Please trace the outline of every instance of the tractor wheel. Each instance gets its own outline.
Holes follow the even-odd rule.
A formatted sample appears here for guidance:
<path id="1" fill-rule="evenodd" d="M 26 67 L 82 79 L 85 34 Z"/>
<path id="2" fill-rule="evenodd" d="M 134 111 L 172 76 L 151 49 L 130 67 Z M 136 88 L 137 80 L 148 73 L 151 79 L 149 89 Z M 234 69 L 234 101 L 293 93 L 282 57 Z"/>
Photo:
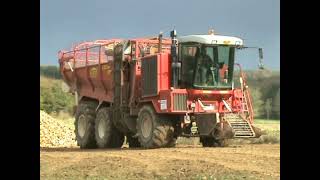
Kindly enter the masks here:
<path id="1" fill-rule="evenodd" d="M 137 127 L 136 125 L 138 135 L 138 139 L 142 147 L 147 148 L 157 148 L 164 147 L 174 138 L 173 135 L 174 129 L 171 123 L 158 115 L 151 106 L 145 105 L 140 110 L 137 121 Z"/>
<path id="2" fill-rule="evenodd" d="M 228 144 L 228 139 L 222 139 L 216 140 L 215 138 L 214 143 L 214 147 L 226 147 L 230 144 Z"/>
<path id="3" fill-rule="evenodd" d="M 113 128 L 113 131 L 111 136 L 110 147 L 113 148 L 121 148 L 124 143 L 125 137 L 124 139 L 124 134 L 119 131 L 115 128 Z"/>
<path id="4" fill-rule="evenodd" d="M 82 149 L 92 148 L 96 148 L 95 132 L 94 128 L 95 120 L 96 113 L 95 115 L 95 109 L 97 105 L 98 104 L 92 101 L 83 101 L 85 102 L 81 102 L 77 108 L 77 110 L 75 116 L 75 131 L 77 143 L 80 147 Z"/>
<path id="5" fill-rule="evenodd" d="M 129 148 L 134 148 L 141 147 L 140 142 L 139 144 L 138 138 L 133 138 L 132 136 L 128 135 L 127 137 L 128 145 L 129 143 Z"/>
<path id="6" fill-rule="evenodd" d="M 203 147 L 213 147 L 214 145 L 214 139 L 210 137 L 200 137 L 200 142 L 202 143 Z"/>
<path id="7" fill-rule="evenodd" d="M 216 139 L 212 137 L 200 137 L 200 142 L 202 143 L 203 147 L 224 147 L 228 146 L 227 139 Z"/>
<path id="8" fill-rule="evenodd" d="M 166 147 L 175 147 L 176 145 L 177 138 L 172 138 L 168 143 Z"/>
<path id="9" fill-rule="evenodd" d="M 122 146 L 124 139 L 124 138 L 123 134 L 118 131 L 114 126 L 112 121 L 109 108 L 105 107 L 103 107 L 98 110 L 97 115 L 95 121 L 95 136 L 97 144 L 99 148 L 117 148 Z"/>
<path id="10" fill-rule="evenodd" d="M 99 148 L 107 148 L 109 145 L 111 140 L 112 126 L 113 125 L 110 117 L 110 113 L 108 108 L 104 107 L 100 109 L 99 108 L 95 121 L 95 136 L 97 144 Z"/>

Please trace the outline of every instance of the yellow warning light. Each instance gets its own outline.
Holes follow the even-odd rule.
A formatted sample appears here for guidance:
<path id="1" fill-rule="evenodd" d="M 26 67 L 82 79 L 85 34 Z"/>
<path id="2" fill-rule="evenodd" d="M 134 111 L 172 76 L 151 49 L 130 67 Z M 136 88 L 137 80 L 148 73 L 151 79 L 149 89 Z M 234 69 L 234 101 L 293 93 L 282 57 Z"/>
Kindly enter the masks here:
<path id="1" fill-rule="evenodd" d="M 223 41 L 224 44 L 230 44 L 230 41 Z"/>

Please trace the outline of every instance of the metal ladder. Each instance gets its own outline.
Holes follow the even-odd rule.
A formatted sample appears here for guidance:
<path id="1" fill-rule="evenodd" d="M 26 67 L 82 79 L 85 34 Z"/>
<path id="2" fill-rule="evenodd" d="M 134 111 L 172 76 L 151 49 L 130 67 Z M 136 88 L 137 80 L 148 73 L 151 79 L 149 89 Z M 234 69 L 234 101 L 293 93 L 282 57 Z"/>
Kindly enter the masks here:
<path id="1" fill-rule="evenodd" d="M 242 97 L 243 95 L 241 102 L 241 113 L 242 113 L 247 116 L 250 123 L 253 123 L 253 114 L 252 103 L 250 97 L 249 91 L 247 88 L 246 90 L 242 90 Z"/>
<path id="2" fill-rule="evenodd" d="M 224 116 L 225 119 L 231 127 L 235 132 L 234 138 L 235 137 L 255 137 L 255 133 L 250 123 L 246 119 L 242 118 L 239 114 L 231 113 L 226 113 Z"/>
<path id="3" fill-rule="evenodd" d="M 246 116 L 251 124 L 253 123 L 253 112 L 254 114 L 253 108 L 250 92 L 246 83 L 246 79 L 245 76 L 240 67 L 240 80 L 242 96 L 241 101 L 241 109 L 240 113 L 241 113 Z"/>

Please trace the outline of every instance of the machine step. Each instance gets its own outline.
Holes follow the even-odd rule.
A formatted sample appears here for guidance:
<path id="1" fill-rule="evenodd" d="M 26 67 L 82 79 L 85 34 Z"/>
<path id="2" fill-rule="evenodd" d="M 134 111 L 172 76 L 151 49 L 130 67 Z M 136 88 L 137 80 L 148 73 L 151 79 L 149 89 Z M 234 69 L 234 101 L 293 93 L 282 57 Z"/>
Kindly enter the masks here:
<path id="1" fill-rule="evenodd" d="M 235 132 L 234 137 L 255 137 L 255 133 L 252 128 L 251 124 L 245 119 L 244 119 L 238 114 L 232 113 L 228 113 L 224 115 L 225 120 L 226 120 L 234 131 Z"/>

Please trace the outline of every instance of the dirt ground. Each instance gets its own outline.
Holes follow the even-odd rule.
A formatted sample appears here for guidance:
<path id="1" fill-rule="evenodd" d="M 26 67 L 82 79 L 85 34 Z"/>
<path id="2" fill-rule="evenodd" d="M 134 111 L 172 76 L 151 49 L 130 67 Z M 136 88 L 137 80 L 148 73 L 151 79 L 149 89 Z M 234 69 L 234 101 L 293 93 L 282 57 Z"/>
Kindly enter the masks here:
<path id="1" fill-rule="evenodd" d="M 40 175 L 41 179 L 217 179 L 280 179 L 280 144 L 244 144 L 242 145 L 232 145 L 228 147 L 220 148 L 204 148 L 198 145 L 178 145 L 174 148 L 148 149 L 129 149 L 125 147 L 120 149 L 106 149 L 82 150 L 78 148 L 61 148 L 55 149 L 49 148 L 40 150 Z"/>

